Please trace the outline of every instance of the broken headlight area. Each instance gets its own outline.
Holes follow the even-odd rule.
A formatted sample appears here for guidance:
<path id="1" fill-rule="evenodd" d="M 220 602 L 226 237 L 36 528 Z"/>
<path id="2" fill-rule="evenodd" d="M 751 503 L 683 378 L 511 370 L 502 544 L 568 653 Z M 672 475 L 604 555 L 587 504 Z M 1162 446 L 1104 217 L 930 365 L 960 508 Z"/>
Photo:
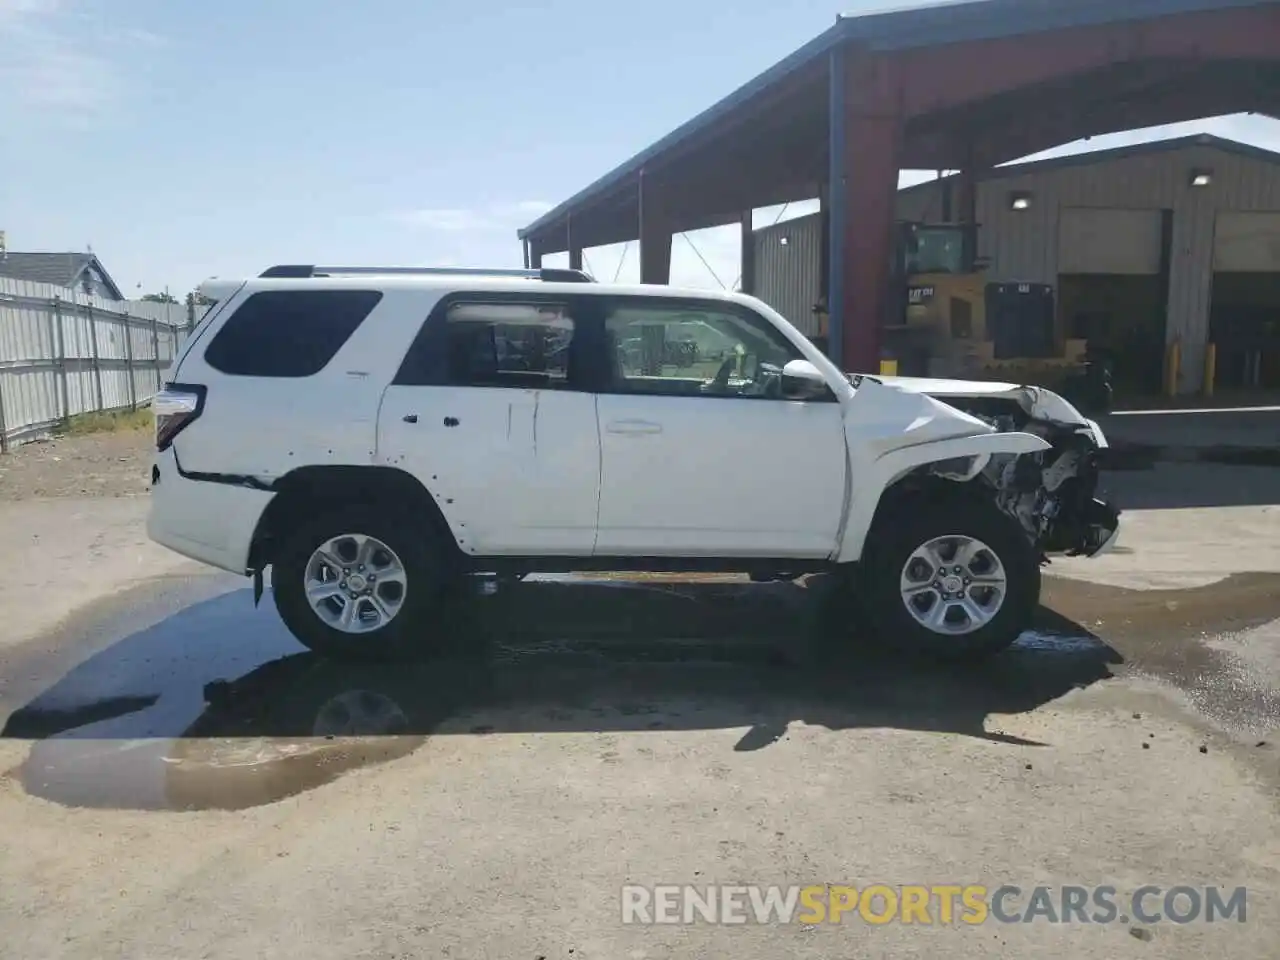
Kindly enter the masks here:
<path id="1" fill-rule="evenodd" d="M 1118 526 L 1119 510 L 1097 497 L 1101 453 L 1089 428 L 1031 420 L 1018 425 L 1010 418 L 994 418 L 987 420 L 1000 431 L 1017 430 L 1039 434 L 1053 446 L 1040 453 L 992 458 L 982 474 L 995 490 L 997 506 L 1016 519 L 1044 555 L 1094 556 L 1112 544 Z"/>

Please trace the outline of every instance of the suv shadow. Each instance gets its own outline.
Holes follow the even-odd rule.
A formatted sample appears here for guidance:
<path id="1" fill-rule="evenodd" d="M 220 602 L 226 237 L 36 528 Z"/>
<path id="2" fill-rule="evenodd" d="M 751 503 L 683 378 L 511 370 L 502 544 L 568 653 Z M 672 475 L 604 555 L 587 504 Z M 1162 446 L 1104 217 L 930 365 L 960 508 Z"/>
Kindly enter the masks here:
<path id="1" fill-rule="evenodd" d="M 757 750 L 780 739 L 794 720 L 831 729 L 890 728 L 957 734 L 1001 742 L 1026 743 L 985 729 L 987 715 L 1026 712 L 1077 688 L 1108 678 L 1121 656 L 1086 630 L 1042 608 L 1038 630 L 1010 650 L 979 666 L 948 666 L 873 655 L 834 622 L 841 615 L 820 577 L 805 582 L 766 584 L 658 580 L 525 582 L 459 605 L 441 631 L 441 650 L 416 664 L 337 664 L 298 649 L 277 619 L 252 610 L 245 589 L 194 605 L 91 658 L 10 717 L 2 736 L 37 740 L 21 773 L 27 791 L 75 805 L 240 808 L 281 798 L 332 779 L 345 770 L 405 754 L 432 735 L 584 731 L 609 732 L 746 728 L 734 750 Z"/>

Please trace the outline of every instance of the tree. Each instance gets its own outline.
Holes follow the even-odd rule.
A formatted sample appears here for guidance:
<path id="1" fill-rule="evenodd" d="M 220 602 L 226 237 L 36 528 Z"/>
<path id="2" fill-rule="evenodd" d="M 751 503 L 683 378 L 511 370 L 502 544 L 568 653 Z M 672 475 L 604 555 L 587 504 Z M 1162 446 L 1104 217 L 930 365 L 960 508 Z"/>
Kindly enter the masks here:
<path id="1" fill-rule="evenodd" d="M 166 291 L 161 293 L 155 293 L 147 294 L 142 297 L 142 301 L 150 302 L 176 304 L 178 301 L 170 294 Z"/>

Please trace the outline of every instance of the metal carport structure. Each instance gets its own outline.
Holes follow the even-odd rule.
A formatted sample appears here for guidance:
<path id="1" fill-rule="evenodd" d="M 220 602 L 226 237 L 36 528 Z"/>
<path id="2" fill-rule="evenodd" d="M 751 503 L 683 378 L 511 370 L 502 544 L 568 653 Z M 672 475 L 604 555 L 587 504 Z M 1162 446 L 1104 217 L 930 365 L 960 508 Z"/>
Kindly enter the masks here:
<path id="1" fill-rule="evenodd" d="M 545 254 L 568 251 L 571 267 L 580 267 L 583 248 L 639 239 L 642 283 L 667 283 L 673 234 L 741 222 L 748 232 L 751 209 L 819 196 L 827 224 L 824 286 L 831 315 L 831 352 L 850 370 L 875 370 L 887 295 L 897 178 L 901 169 L 960 170 L 959 218 L 973 222 L 973 179 L 992 166 L 1084 137 L 1232 113 L 1280 114 L 1280 0 L 963 0 L 936 5 L 844 19 L 747 84 L 518 232 L 530 262 L 538 265 Z M 750 290 L 750 264 L 744 262 L 744 287 Z"/>

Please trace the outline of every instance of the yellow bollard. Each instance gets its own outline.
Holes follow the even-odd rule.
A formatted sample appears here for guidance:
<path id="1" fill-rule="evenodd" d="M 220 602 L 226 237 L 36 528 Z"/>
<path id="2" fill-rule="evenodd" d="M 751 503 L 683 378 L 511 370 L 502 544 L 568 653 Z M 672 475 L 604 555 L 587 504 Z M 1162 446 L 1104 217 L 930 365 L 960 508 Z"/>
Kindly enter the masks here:
<path id="1" fill-rule="evenodd" d="M 881 347 L 879 361 L 879 374 L 883 376 L 898 376 L 899 363 L 894 351 L 890 348 L 886 346 Z"/>
<path id="2" fill-rule="evenodd" d="M 1203 393 L 1205 397 L 1213 397 L 1216 374 L 1216 343 L 1210 342 L 1206 345 L 1204 362 L 1203 385 Z"/>
<path id="3" fill-rule="evenodd" d="M 1180 340 L 1175 340 L 1168 345 L 1166 356 L 1165 375 L 1165 388 L 1166 396 L 1173 397 L 1177 394 L 1177 390 L 1181 361 Z"/>

